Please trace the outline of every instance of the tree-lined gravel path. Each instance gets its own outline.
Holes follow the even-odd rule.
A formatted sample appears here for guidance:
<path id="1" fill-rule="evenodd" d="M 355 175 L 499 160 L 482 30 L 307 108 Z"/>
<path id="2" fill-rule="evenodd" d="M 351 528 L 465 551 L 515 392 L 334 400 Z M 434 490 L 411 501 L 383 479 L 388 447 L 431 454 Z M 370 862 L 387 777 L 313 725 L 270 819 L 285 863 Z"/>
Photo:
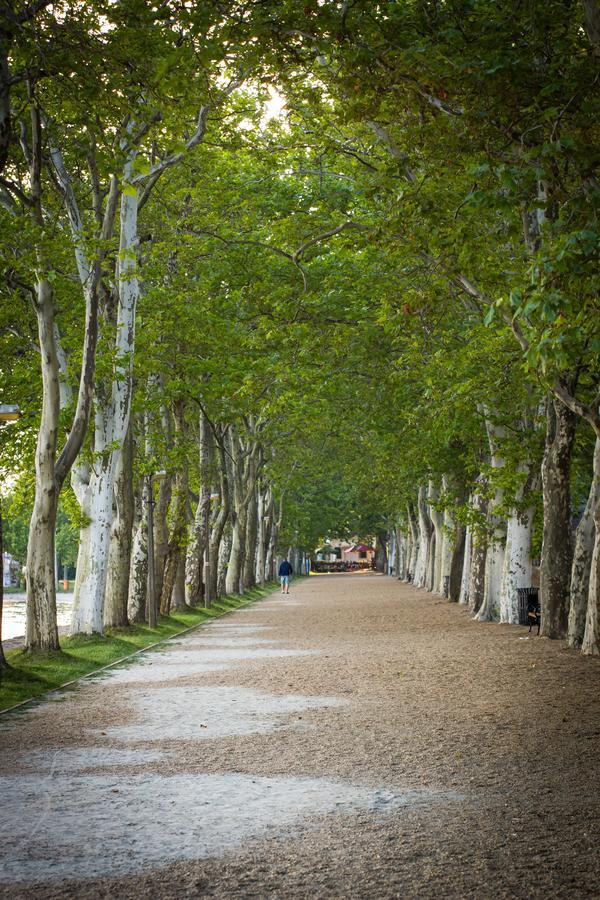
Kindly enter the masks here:
<path id="1" fill-rule="evenodd" d="M 600 663 L 528 634 L 524 628 L 471 622 L 465 610 L 381 575 L 316 576 L 293 584 L 289 598 L 276 594 L 214 622 L 29 711 L 0 719 L 3 830 L 1 892 L 6 897 L 298 897 L 598 897 L 600 833 Z"/>

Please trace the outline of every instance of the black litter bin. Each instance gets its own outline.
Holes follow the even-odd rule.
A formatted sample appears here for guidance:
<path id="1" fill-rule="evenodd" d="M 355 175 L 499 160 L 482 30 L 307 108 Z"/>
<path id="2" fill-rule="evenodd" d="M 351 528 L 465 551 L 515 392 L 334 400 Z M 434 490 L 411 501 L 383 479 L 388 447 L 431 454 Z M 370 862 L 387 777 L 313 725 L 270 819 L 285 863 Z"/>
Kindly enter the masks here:
<path id="1" fill-rule="evenodd" d="M 522 625 L 529 625 L 530 621 L 528 615 L 529 608 L 533 605 L 537 606 L 539 589 L 536 587 L 529 587 L 525 588 L 517 588 L 518 602 L 519 624 Z"/>

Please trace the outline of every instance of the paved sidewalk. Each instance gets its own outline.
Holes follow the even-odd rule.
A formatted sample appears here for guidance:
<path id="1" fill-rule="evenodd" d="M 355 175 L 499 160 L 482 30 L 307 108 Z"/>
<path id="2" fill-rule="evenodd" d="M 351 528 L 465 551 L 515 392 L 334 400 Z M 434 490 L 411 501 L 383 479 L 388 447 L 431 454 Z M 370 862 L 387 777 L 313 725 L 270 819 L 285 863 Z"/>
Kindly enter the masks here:
<path id="1" fill-rule="evenodd" d="M 0 719 L 3 838 L 0 848 L 0 895 L 12 898 L 187 898 L 597 897 L 599 800 L 600 661 L 579 657 L 544 639 L 529 638 L 521 627 L 474 623 L 463 609 L 390 578 L 359 574 L 320 576 L 293 582 L 289 597 L 274 594 L 42 704 Z"/>

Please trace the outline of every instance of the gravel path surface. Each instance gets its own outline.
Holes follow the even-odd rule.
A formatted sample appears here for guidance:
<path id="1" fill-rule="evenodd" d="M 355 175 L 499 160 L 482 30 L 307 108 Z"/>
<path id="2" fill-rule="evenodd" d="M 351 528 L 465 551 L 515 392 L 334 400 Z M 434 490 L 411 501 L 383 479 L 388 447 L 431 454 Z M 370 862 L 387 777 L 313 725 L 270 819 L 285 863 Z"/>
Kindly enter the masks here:
<path id="1" fill-rule="evenodd" d="M 276 594 L 208 625 L 22 713 L 0 717 L 2 824 L 0 895 L 13 898 L 279 898 L 600 897 L 600 660 L 580 657 L 517 626 L 473 623 L 463 609 L 385 576 L 355 574 L 313 577 L 293 584 L 289 598 Z"/>

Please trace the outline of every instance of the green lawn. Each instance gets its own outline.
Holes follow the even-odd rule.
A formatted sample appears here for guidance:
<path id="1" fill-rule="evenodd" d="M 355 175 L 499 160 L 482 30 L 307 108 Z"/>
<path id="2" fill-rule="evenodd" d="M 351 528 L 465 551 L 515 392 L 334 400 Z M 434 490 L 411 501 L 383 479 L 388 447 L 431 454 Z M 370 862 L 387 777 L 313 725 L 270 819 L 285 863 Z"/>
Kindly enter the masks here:
<path id="1" fill-rule="evenodd" d="M 145 625 L 137 625 L 119 629 L 111 629 L 104 635 L 66 637 L 61 639 L 61 650 L 54 653 L 28 653 L 21 649 L 8 652 L 6 656 L 11 667 L 8 671 L 0 673 L 0 710 L 8 708 L 25 700 L 39 696 L 50 690 L 97 670 L 152 644 L 166 639 L 189 628 L 219 616 L 271 593 L 277 587 L 274 583 L 261 588 L 252 589 L 242 596 L 233 595 L 215 602 L 209 610 L 201 608 L 190 608 L 165 617 L 161 616 L 157 627 L 152 629 Z"/>

